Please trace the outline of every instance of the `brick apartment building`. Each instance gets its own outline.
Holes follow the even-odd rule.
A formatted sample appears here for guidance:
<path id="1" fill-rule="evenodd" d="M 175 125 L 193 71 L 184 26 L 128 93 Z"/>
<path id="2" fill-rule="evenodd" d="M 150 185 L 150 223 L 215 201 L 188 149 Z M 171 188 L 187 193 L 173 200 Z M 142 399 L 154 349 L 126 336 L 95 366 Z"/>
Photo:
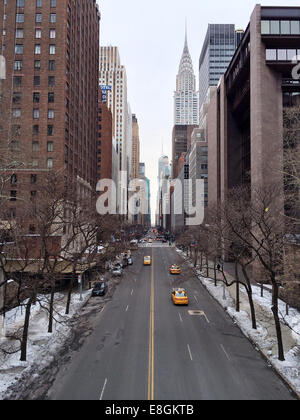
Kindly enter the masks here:
<path id="1" fill-rule="evenodd" d="M 2 111 L 0 118 L 0 142 L 23 160 L 23 164 L 13 175 L 13 183 L 10 193 L 13 198 L 11 213 L 13 218 L 20 208 L 17 198 L 39 188 L 38 184 L 44 173 L 50 170 L 61 171 L 66 180 L 77 181 L 79 190 L 83 194 L 95 190 L 97 179 L 98 102 L 99 48 L 99 36 L 100 14 L 95 0 L 10 0 L 0 2 L 0 30 L 2 45 L 2 54 L 6 61 L 6 79 L 2 83 L 3 94 L 1 103 Z"/>

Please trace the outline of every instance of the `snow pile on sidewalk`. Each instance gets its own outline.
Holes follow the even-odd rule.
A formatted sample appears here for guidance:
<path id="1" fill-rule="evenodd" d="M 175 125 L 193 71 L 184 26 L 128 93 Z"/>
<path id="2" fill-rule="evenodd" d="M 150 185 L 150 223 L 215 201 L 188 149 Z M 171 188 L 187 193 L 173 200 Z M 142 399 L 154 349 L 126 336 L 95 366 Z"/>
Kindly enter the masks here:
<path id="1" fill-rule="evenodd" d="M 253 330 L 251 320 L 249 315 L 246 311 L 236 312 L 235 307 L 235 303 L 227 288 L 225 290 L 223 285 L 219 280 L 217 288 L 213 280 L 203 277 L 203 273 L 196 269 L 196 275 L 212 296 L 217 300 L 233 319 L 243 332 L 257 347 L 267 358 L 269 362 L 294 389 L 300 396 L 300 312 L 292 308 L 289 309 L 289 315 L 286 315 L 286 305 L 284 301 L 279 300 L 279 311 L 283 328 L 287 330 L 290 337 L 285 354 L 285 362 L 280 362 L 277 356 L 273 354 L 272 349 L 277 346 L 277 340 L 274 332 L 271 336 L 270 331 L 275 331 L 273 314 L 271 310 L 272 302 L 272 296 L 270 291 L 265 291 L 264 297 L 261 297 L 261 288 L 253 285 L 253 300 L 256 306 L 260 309 L 261 317 L 265 318 L 263 323 L 258 316 L 257 330 Z M 248 305 L 248 299 L 241 286 L 240 300 L 246 305 Z M 190 264 L 187 254 L 177 249 L 177 252 Z M 287 329 L 286 325 L 290 326 Z"/>
<path id="2" fill-rule="evenodd" d="M 69 327 L 68 322 L 87 301 L 91 294 L 90 290 L 83 293 L 83 300 L 82 302 L 77 294 L 72 296 L 72 302 L 69 315 L 65 315 L 66 299 L 66 295 L 62 294 L 56 294 L 55 299 L 55 304 L 53 330 L 52 334 L 47 333 L 48 329 L 48 322 L 49 314 L 47 310 L 49 303 L 49 296 L 39 297 L 39 302 L 32 306 L 28 341 L 27 356 L 27 362 L 20 362 L 20 352 L 9 355 L 5 355 L 0 351 L 0 400 L 4 399 L 8 388 L 19 380 L 22 374 L 26 371 L 30 370 L 34 364 L 38 364 L 40 368 L 48 365 L 55 359 L 58 349 L 62 346 L 69 334 Z M 19 342 L 8 338 L 8 336 L 22 331 L 25 313 L 25 307 L 19 307 L 7 312 L 5 320 L 5 336 L 0 339 L 0 347 L 9 350 L 20 346 Z"/>

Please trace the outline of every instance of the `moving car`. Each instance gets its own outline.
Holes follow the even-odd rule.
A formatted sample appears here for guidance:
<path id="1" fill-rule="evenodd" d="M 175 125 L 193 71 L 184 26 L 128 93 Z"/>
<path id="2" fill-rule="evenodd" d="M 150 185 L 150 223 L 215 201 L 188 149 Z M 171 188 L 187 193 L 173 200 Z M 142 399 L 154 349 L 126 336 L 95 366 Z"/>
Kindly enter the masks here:
<path id="1" fill-rule="evenodd" d="M 180 266 L 176 265 L 172 265 L 170 269 L 170 274 L 175 275 L 181 274 L 181 270 Z"/>
<path id="2" fill-rule="evenodd" d="M 180 288 L 176 288 L 172 290 L 172 295 L 171 297 L 174 304 L 175 305 L 187 305 L 189 304 L 189 300 L 186 292 L 185 289 Z"/>
<path id="3" fill-rule="evenodd" d="M 151 262 L 151 257 L 149 256 L 145 256 L 144 259 L 144 266 L 149 265 L 151 265 L 152 261 Z"/>
<path id="4" fill-rule="evenodd" d="M 92 295 L 93 297 L 104 296 L 106 293 L 108 288 L 105 282 L 98 282 L 100 283 L 96 283 L 92 291 Z"/>

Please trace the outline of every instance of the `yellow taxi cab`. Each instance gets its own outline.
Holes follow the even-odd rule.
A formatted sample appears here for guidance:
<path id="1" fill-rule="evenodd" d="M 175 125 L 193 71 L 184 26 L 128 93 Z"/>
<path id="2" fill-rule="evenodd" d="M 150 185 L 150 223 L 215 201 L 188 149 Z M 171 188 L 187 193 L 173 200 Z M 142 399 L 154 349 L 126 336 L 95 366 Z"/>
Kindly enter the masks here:
<path id="1" fill-rule="evenodd" d="M 144 265 L 146 266 L 147 265 L 151 265 L 152 261 L 151 262 L 151 257 L 149 256 L 145 256 L 144 259 Z"/>
<path id="2" fill-rule="evenodd" d="M 172 300 L 175 306 L 176 305 L 187 305 L 189 304 L 189 300 L 186 292 L 185 289 L 179 288 L 177 288 L 172 290 Z"/>
<path id="3" fill-rule="evenodd" d="M 174 275 L 179 274 L 181 274 L 181 270 L 180 266 L 176 265 L 172 265 L 170 269 L 170 274 Z"/>

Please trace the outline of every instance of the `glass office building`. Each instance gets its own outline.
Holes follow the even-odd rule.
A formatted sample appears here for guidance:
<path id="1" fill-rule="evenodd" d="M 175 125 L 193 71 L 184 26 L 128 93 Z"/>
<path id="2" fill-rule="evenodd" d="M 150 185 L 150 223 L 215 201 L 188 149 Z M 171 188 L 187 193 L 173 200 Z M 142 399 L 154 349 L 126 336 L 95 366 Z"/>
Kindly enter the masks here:
<path id="1" fill-rule="evenodd" d="M 207 33 L 200 58 L 199 67 L 199 90 L 200 110 L 205 101 L 210 86 L 217 86 L 221 77 L 227 69 L 229 64 L 242 37 L 243 31 L 235 31 L 235 25 L 231 24 L 209 24 Z"/>

